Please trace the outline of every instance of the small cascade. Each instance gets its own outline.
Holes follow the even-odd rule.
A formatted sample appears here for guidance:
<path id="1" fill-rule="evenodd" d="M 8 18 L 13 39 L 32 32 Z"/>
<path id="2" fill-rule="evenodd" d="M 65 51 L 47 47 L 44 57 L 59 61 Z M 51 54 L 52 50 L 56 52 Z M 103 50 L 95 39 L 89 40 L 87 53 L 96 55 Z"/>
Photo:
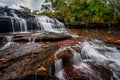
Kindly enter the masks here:
<path id="1" fill-rule="evenodd" d="M 5 36 L 6 40 L 6 43 L 12 42 L 13 40 L 13 36 Z"/>
<path id="2" fill-rule="evenodd" d="M 31 38 L 28 38 L 28 44 L 32 43 L 31 42 Z"/>
<path id="3" fill-rule="evenodd" d="M 56 60 L 55 63 L 55 73 L 56 77 L 57 77 L 61 80 L 66 80 L 64 77 L 64 73 L 63 68 L 62 59 L 58 60 Z"/>
<path id="4" fill-rule="evenodd" d="M 7 14 L 8 13 L 4 12 L 4 16 L 7 16 Z"/>
<path id="5" fill-rule="evenodd" d="M 12 44 L 14 44 L 13 40 L 13 36 L 5 36 L 4 41 L 3 39 L 3 43 L 5 43 L 5 44 L 0 50 L 3 50 L 7 48 Z"/>
<path id="6" fill-rule="evenodd" d="M 59 22 L 57 19 L 53 18 L 54 19 L 47 17 L 49 16 L 39 16 L 41 17 L 36 16 L 37 26 L 38 24 L 38 29 L 40 29 L 47 31 L 60 33 L 61 32 L 65 31 L 65 27 L 63 23 Z M 39 27 L 40 27 L 41 28 L 39 28 Z"/>
<path id="7" fill-rule="evenodd" d="M 62 59 L 58 60 L 56 60 L 55 63 L 55 72 L 56 74 L 60 72 L 62 69 L 63 68 L 62 63 Z"/>
<path id="8" fill-rule="evenodd" d="M 28 44 L 33 43 L 35 43 L 35 38 L 28 38 Z"/>
<path id="9" fill-rule="evenodd" d="M 79 53 L 75 52 L 74 53 L 73 60 L 73 64 L 78 65 L 81 61 L 81 57 Z"/>
<path id="10" fill-rule="evenodd" d="M 14 46 L 14 42 L 9 42 L 5 44 L 0 50 L 3 50 L 10 47 L 10 45 L 12 45 L 13 44 Z"/>
<path id="11" fill-rule="evenodd" d="M 69 80 L 71 76 L 69 75 L 74 74 L 76 74 L 80 76 L 81 76 L 82 73 L 84 77 L 82 77 L 82 79 L 93 80 L 120 80 L 120 58 L 119 60 L 120 55 L 120 51 L 115 48 L 116 47 L 111 47 L 107 45 L 101 41 L 96 39 L 90 39 L 83 42 L 84 43 L 79 43 L 73 46 L 69 46 L 64 48 L 65 49 L 69 48 L 72 51 L 73 55 L 72 61 L 73 63 L 72 65 L 62 69 L 56 70 L 58 74 L 55 76 L 57 77 L 61 80 Z M 80 52 L 78 52 L 72 47 L 76 47 L 75 46 L 80 49 Z M 69 73 L 69 68 L 72 68 L 73 67 L 72 71 L 70 72 Z M 59 62 L 61 63 L 56 63 L 60 65 L 63 63 Z M 60 69 L 60 66 L 59 67 Z M 60 70 L 62 71 L 59 71 Z"/>
<path id="12" fill-rule="evenodd" d="M 73 55 L 73 64 L 78 65 L 80 63 L 81 59 L 81 58 L 80 54 L 70 47 L 67 47 L 72 51 Z"/>
<path id="13" fill-rule="evenodd" d="M 16 15 L 14 10 L 11 10 L 10 12 L 13 16 L 12 18 L 11 16 L 11 21 L 13 32 L 14 33 L 19 32 L 24 33 L 28 32 L 27 25 L 27 21 L 24 19 L 17 16 L 17 13 Z"/>

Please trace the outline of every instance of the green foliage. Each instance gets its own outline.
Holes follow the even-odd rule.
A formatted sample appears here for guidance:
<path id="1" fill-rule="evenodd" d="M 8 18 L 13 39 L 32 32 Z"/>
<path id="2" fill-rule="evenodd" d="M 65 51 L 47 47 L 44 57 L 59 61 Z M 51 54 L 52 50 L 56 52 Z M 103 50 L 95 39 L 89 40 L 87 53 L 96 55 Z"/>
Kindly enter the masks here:
<path id="1" fill-rule="evenodd" d="M 50 6 L 48 5 L 42 5 L 42 6 L 41 10 L 45 13 L 50 12 Z"/>
<path id="2" fill-rule="evenodd" d="M 32 13 L 33 14 L 37 15 L 39 12 L 39 10 L 33 10 Z"/>
<path id="3" fill-rule="evenodd" d="M 59 16 L 59 17 L 63 18 L 65 22 L 68 22 L 75 23 L 73 22 L 78 21 L 90 23 L 97 23 L 112 22 L 117 22 L 120 18 L 120 1 L 112 0 L 51 0 L 52 4 L 52 8 L 55 12 L 54 13 L 50 12 L 49 16 L 50 15 L 57 17 Z"/>
<path id="4" fill-rule="evenodd" d="M 52 4 L 52 5 L 53 10 L 57 11 L 55 10 L 60 10 L 61 8 L 62 7 L 66 5 L 65 0 L 51 0 Z"/>
<path id="5" fill-rule="evenodd" d="M 27 8 L 29 7 L 20 6 L 21 10 L 30 14 L 31 14 L 31 9 Z"/>

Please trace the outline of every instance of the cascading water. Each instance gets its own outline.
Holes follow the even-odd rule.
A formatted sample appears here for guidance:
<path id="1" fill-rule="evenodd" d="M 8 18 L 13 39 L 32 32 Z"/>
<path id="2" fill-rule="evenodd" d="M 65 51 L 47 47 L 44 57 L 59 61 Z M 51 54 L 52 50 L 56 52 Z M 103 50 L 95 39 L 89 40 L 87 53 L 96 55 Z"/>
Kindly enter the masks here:
<path id="1" fill-rule="evenodd" d="M 3 50 L 7 48 L 12 44 L 14 44 L 13 40 L 13 36 L 5 36 L 4 41 L 3 39 L 3 43 L 5 43 L 5 44 L 0 50 Z"/>
<path id="2" fill-rule="evenodd" d="M 18 32 L 24 33 L 28 32 L 27 25 L 27 21 L 24 19 L 17 16 L 17 13 L 16 15 L 14 10 L 11 10 L 10 12 L 13 16 L 12 18 L 11 16 L 11 21 L 13 32 L 13 33 Z"/>
<path id="3" fill-rule="evenodd" d="M 35 38 L 28 38 L 28 42 L 29 40 L 28 44 L 33 43 L 35 43 Z"/>
<path id="4" fill-rule="evenodd" d="M 13 40 L 13 36 L 5 36 L 6 40 L 6 43 L 14 41 Z"/>
<path id="5" fill-rule="evenodd" d="M 0 32 L 6 32 L 21 33 L 29 33 L 30 30 L 43 30 L 52 32 L 56 32 L 58 33 L 63 32 L 65 31 L 65 27 L 63 23 L 59 22 L 57 19 L 48 17 L 49 16 L 37 16 L 28 14 L 22 11 L 17 10 L 9 8 L 8 7 L 8 11 L 4 11 L 4 7 L 3 9 L 2 7 L 3 11 L 3 12 L 0 13 L 1 17 L 0 15 L 0 20 L 1 18 L 0 24 L 2 24 L 4 28 L 0 28 Z M 7 22 L 6 24 L 4 23 L 6 20 Z M 6 27 L 8 29 L 3 29 Z"/>
<path id="6" fill-rule="evenodd" d="M 55 63 L 55 74 L 59 79 L 64 80 L 65 80 L 63 73 L 65 72 L 63 72 L 62 59 L 58 60 L 56 60 Z"/>
<path id="7" fill-rule="evenodd" d="M 41 17 L 36 16 L 37 25 L 39 29 L 41 28 L 43 30 L 53 32 L 57 32 L 57 33 L 65 31 L 65 27 L 63 23 L 59 22 L 57 19 L 53 18 L 54 19 L 47 17 L 49 16 L 39 16 Z"/>
<path id="8" fill-rule="evenodd" d="M 53 18 L 54 19 L 47 17 L 49 16 L 38 16 L 40 17 L 36 16 L 35 18 L 37 26 L 35 26 L 35 29 L 39 30 L 43 30 L 47 31 L 52 32 L 60 33 L 65 31 L 65 27 L 63 23 L 59 22 L 57 19 Z M 17 14 L 15 14 L 14 10 L 11 10 L 11 15 L 12 13 L 13 17 L 11 17 L 11 21 L 13 33 L 19 32 L 23 33 L 27 33 L 28 31 L 27 21 L 24 19 L 17 16 Z"/>
<path id="9" fill-rule="evenodd" d="M 77 74 L 85 76 L 81 79 L 88 80 L 120 80 L 120 51 L 113 47 L 111 47 L 107 45 L 105 45 L 102 41 L 95 39 L 91 39 L 89 40 L 84 41 L 86 42 L 76 44 L 76 47 L 79 48 L 80 48 L 80 52 L 75 51 L 72 47 L 68 46 L 68 47 L 72 52 L 74 54 L 72 60 L 73 58 L 73 64 L 72 66 L 74 67 L 73 72 L 77 73 Z M 68 77 L 70 77 L 69 74 L 68 74 L 64 72 L 64 68 L 62 68 L 61 73 L 58 73 L 60 74 L 56 76 L 61 80 L 70 80 L 68 79 L 72 80 Z M 68 78 L 65 77 L 66 74 Z M 61 64 L 60 67 L 62 64 L 61 62 Z"/>

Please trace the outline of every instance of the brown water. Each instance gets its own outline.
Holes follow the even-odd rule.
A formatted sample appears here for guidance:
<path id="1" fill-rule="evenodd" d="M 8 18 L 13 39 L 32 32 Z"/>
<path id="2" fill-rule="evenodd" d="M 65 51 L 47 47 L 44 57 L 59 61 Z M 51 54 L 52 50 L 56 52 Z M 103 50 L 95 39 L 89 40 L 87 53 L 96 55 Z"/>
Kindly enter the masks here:
<path id="1" fill-rule="evenodd" d="M 70 29 L 70 31 L 76 33 L 80 36 L 85 37 L 89 37 L 96 38 L 100 39 L 109 44 L 111 44 L 119 48 L 120 48 L 120 34 L 115 34 L 108 32 L 110 31 L 100 30 L 96 30 L 82 29 Z"/>

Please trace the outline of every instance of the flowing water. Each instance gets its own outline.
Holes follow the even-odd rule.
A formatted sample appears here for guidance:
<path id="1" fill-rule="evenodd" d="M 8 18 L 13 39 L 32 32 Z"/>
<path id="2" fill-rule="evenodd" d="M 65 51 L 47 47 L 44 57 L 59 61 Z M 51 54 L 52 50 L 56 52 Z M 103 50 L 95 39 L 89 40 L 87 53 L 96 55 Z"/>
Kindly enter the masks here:
<path id="1" fill-rule="evenodd" d="M 108 45 L 107 45 L 101 41 L 96 39 L 89 39 L 81 43 L 76 44 L 75 46 L 79 48 L 80 50 L 80 52 L 75 51 L 72 47 L 68 46 L 66 47 L 69 48 L 72 52 L 74 54 L 72 59 L 73 65 L 72 65 L 74 68 L 73 72 L 74 72 L 80 75 L 82 74 L 84 75 L 83 80 L 85 76 L 87 78 L 84 80 L 120 80 L 120 51 L 115 48 L 116 47 L 112 47 Z M 69 73 L 67 73 L 65 68 L 61 68 L 63 69 L 61 71 L 57 71 L 56 74 L 57 74 L 56 76 L 61 80 L 72 80 L 74 79 L 70 79 Z M 62 63 L 58 63 L 60 64 L 56 64 L 55 68 L 56 66 L 57 68 L 63 66 Z M 104 71 L 109 72 L 108 74 L 104 73 Z M 109 75 L 111 76 L 106 76 L 108 77 L 106 79 L 105 75 Z M 67 77 L 64 76 L 68 75 L 67 76 Z M 111 72 L 111 75 L 110 74 Z"/>
<path id="2" fill-rule="evenodd" d="M 42 30 L 51 32 L 55 32 L 60 33 L 65 31 L 65 28 L 64 23 L 61 22 L 54 18 L 51 18 L 47 16 L 34 16 L 30 17 L 29 15 L 30 19 L 29 18 L 27 19 L 28 18 L 23 18 L 23 13 L 21 16 L 19 12 L 19 15 L 16 10 L 12 9 L 8 12 L 10 13 L 5 12 L 4 15 L 4 17 L 10 19 L 11 21 L 10 25 L 6 26 L 10 28 L 10 31 L 8 32 L 13 32 L 13 34 L 22 33 L 29 33 L 29 31 L 34 29 L 35 30 Z M 34 22 L 34 26 L 33 24 Z"/>
<path id="3" fill-rule="evenodd" d="M 107 44 L 106 44 L 103 42 L 101 40 L 89 38 L 82 42 L 79 42 L 73 45 L 65 45 L 63 46 L 56 52 L 55 57 L 58 60 L 55 60 L 55 73 L 54 75 L 60 80 L 77 80 L 72 78 L 75 77 L 79 77 L 80 80 L 120 80 L 120 51 L 114 47 L 112 47 Z M 67 31 L 66 30 L 64 24 L 58 21 L 57 19 L 48 17 L 49 16 L 35 16 L 35 18 L 37 26 L 34 27 L 38 30 L 44 30 L 46 31 L 59 33 Z M 9 18 L 11 18 L 12 30 L 13 33 L 28 33 L 29 31 L 26 19 L 22 18 L 21 18 L 16 14 L 14 10 L 11 10 L 12 17 Z M 56 57 L 63 51 L 67 49 L 69 49 L 72 53 L 73 57 L 70 57 L 70 62 L 69 66 L 66 66 L 62 63 L 67 63 L 69 62 L 64 62 L 63 58 L 60 59 Z M 5 36 L 4 42 L 5 44 L 0 50 L 3 50 L 9 47 L 10 47 L 10 45 L 15 44 L 13 41 L 14 36 Z M 28 44 L 34 44 L 36 39 L 33 37 L 28 37 Z M 65 34 L 70 35 L 74 38 L 81 38 L 75 33 L 68 33 L 68 32 Z M 96 36 L 97 34 L 91 31 L 92 33 L 92 35 Z M 81 36 L 86 36 L 85 33 L 79 33 L 83 35 Z M 33 36 L 35 35 L 39 35 L 42 36 L 42 34 L 34 34 Z M 50 74 L 51 75 L 53 75 L 51 70 Z M 78 52 L 75 48 L 79 49 Z M 6 14 L 5 12 L 5 16 L 9 16 Z M 102 36 L 103 37 L 102 33 L 99 32 Z M 86 34 L 90 35 L 89 33 Z M 88 32 L 90 31 L 85 31 Z"/>
<path id="4" fill-rule="evenodd" d="M 53 32 L 57 32 L 57 33 L 65 31 L 65 27 L 63 23 L 59 22 L 57 19 L 48 17 L 49 16 L 39 16 L 41 17 L 36 16 L 36 19 L 38 28 L 43 30 Z"/>
<path id="5" fill-rule="evenodd" d="M 28 38 L 28 42 L 29 40 L 28 44 L 35 43 L 35 38 Z"/>
<path id="6" fill-rule="evenodd" d="M 7 48 L 12 44 L 14 44 L 13 40 L 13 36 L 5 36 L 4 40 L 3 38 L 3 43 L 5 43 L 5 44 L 0 50 L 3 50 Z"/>
<path id="7" fill-rule="evenodd" d="M 51 32 L 55 32 L 60 33 L 65 31 L 65 27 L 64 24 L 57 20 L 58 19 L 47 17 L 49 16 L 35 16 L 35 18 L 34 18 L 36 23 L 36 27 L 35 25 L 34 28 L 36 30 L 43 30 Z M 12 26 L 12 31 L 10 31 L 14 33 L 12 34 L 19 33 L 29 33 L 29 30 L 31 30 L 28 24 L 27 23 L 26 19 L 19 17 L 18 14 L 16 14 L 14 10 L 11 10 L 10 13 L 11 15 L 12 13 L 13 17 L 10 17 Z"/>
<path id="8" fill-rule="evenodd" d="M 35 16 L 30 15 L 26 15 L 28 14 L 12 9 L 9 9 L 9 12 L 5 12 L 3 13 L 5 14 L 1 13 L 2 16 L 0 16 L 1 18 L 9 20 L 8 21 L 8 23 L 4 26 L 9 28 L 8 29 L 6 32 L 12 32 L 13 34 L 17 33 L 15 34 L 20 33 L 29 33 L 30 30 L 43 30 L 47 31 L 60 33 L 65 31 L 66 30 L 64 25 L 65 24 L 59 21 L 55 18 L 51 18 L 47 16 L 39 16 L 33 15 Z M 4 19 L 2 23 L 1 21 L 1 24 L 4 24 Z M 2 33 L 2 30 L 1 31 Z"/>
<path id="9" fill-rule="evenodd" d="M 63 69 L 62 63 L 62 59 L 58 60 L 56 60 L 55 63 L 55 74 L 59 79 L 64 80 L 65 80 L 64 76 L 63 72 L 64 73 L 62 69 Z"/>
<path id="10" fill-rule="evenodd" d="M 6 43 L 11 42 L 13 41 L 13 36 L 5 36 L 6 41 L 4 42 L 8 42 Z"/>
<path id="11" fill-rule="evenodd" d="M 11 21 L 13 32 L 13 33 L 18 32 L 24 33 L 28 32 L 27 21 L 25 19 L 18 17 L 14 10 L 11 10 L 10 12 L 13 16 L 12 18 L 11 16 Z"/>

